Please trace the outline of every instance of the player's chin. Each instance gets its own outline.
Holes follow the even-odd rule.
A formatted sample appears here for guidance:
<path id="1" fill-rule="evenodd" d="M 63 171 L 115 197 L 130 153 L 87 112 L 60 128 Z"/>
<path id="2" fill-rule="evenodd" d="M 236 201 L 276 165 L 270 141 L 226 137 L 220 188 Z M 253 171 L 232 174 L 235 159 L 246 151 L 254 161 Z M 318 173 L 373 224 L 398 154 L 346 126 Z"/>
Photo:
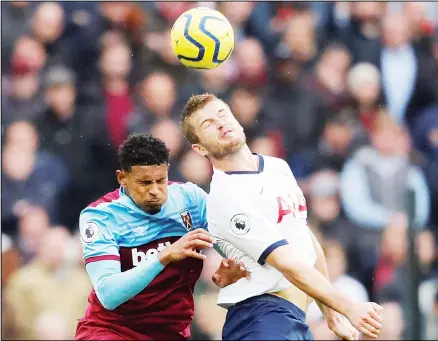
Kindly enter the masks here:
<path id="1" fill-rule="evenodd" d="M 221 143 L 222 148 L 225 153 L 231 153 L 239 149 L 242 145 L 244 143 L 241 138 L 237 137 L 232 137 L 225 139 L 222 140 Z"/>
<path id="2" fill-rule="evenodd" d="M 163 205 L 163 203 L 159 202 L 147 202 L 149 203 L 145 203 L 144 208 L 148 213 L 158 213 L 161 209 Z"/>

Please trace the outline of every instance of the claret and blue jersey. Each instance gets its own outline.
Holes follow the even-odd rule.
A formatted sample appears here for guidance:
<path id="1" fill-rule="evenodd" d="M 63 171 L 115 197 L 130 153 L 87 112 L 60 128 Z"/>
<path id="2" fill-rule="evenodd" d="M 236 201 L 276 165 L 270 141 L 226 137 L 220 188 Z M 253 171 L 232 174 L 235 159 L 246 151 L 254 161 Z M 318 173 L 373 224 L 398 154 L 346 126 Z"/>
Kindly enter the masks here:
<path id="1" fill-rule="evenodd" d="M 88 264 L 105 260 L 120 261 L 121 272 L 134 268 L 177 240 L 188 232 L 197 228 L 207 228 L 206 209 L 206 193 L 193 183 L 168 183 L 168 198 L 161 211 L 155 214 L 149 214 L 140 209 L 121 188 L 104 196 L 84 209 L 80 216 L 80 224 L 84 262 Z M 90 304 L 85 315 L 84 321 L 102 326 L 117 324 L 122 324 L 136 332 L 147 335 L 158 335 L 152 329 L 159 329 L 161 324 L 180 333 L 189 328 L 194 308 L 193 297 L 193 290 L 202 270 L 202 260 L 191 258 L 167 265 L 149 284 L 145 289 L 131 299 L 112 310 L 108 310 L 103 307 L 93 289 L 88 299 Z"/>

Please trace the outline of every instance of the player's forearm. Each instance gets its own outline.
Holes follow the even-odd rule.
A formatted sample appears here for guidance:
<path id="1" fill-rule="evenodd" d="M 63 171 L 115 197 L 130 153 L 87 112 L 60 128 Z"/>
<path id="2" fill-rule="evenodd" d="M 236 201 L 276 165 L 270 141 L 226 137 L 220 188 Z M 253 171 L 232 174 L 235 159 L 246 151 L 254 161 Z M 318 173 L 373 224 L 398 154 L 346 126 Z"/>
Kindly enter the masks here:
<path id="1" fill-rule="evenodd" d="M 313 244 L 317 257 L 317 259 L 314 267 L 329 281 L 329 274 L 324 252 L 320 244 L 313 233 L 309 228 L 309 232 L 311 236 Z M 326 319 L 330 318 L 330 316 L 334 311 L 327 306 L 326 306 L 322 303 L 316 299 L 316 303 L 320 309 L 322 313 Z"/>
<path id="2" fill-rule="evenodd" d="M 150 261 L 144 261 L 134 268 L 121 273 L 120 262 L 116 261 L 102 261 L 87 264 L 86 268 L 89 275 L 97 296 L 99 300 L 105 309 L 112 310 L 116 308 L 138 294 L 147 287 L 150 283 L 165 267 L 155 258 Z"/>
<path id="3" fill-rule="evenodd" d="M 313 298 L 318 301 L 340 313 L 346 316 L 348 308 L 352 306 L 353 302 L 349 298 L 333 287 L 327 279 L 316 269 L 298 260 L 291 259 L 289 245 L 278 248 L 269 255 L 266 259 L 267 263 L 271 265 L 277 269 L 293 284 Z"/>
<path id="4" fill-rule="evenodd" d="M 347 314 L 347 308 L 352 305 L 351 300 L 336 289 L 329 282 L 318 270 L 299 261 L 294 261 L 290 268 L 286 269 L 283 273 L 288 280 L 310 296 L 316 300 L 340 313 L 344 315 Z"/>

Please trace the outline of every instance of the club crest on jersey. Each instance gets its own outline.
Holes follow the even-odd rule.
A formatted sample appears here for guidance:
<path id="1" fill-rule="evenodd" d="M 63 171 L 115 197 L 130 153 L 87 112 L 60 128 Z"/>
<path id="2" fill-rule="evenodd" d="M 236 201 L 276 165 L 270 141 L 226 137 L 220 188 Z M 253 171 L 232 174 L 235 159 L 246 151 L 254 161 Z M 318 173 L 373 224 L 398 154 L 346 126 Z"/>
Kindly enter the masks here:
<path id="1" fill-rule="evenodd" d="M 233 233 L 237 235 L 243 235 L 247 233 L 250 229 L 250 219 L 247 215 L 243 214 L 237 214 L 232 217 L 232 218 L 230 222 L 230 226 Z"/>
<path id="2" fill-rule="evenodd" d="M 184 211 L 180 213 L 184 225 L 187 230 L 189 230 L 191 229 L 193 225 L 192 218 L 189 211 L 187 210 Z"/>
<path id="3" fill-rule="evenodd" d="M 99 234 L 99 228 L 97 224 L 97 223 L 90 221 L 86 223 L 85 227 L 81 229 L 81 237 L 83 242 L 88 243 L 94 242 L 97 238 Z"/>

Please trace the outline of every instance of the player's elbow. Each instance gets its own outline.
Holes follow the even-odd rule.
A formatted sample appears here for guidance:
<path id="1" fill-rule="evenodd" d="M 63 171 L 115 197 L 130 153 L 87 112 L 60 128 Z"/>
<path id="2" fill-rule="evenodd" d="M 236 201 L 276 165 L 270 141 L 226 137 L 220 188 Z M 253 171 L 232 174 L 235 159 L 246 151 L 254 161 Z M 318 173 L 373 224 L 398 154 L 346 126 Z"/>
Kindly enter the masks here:
<path id="1" fill-rule="evenodd" d="M 104 301 L 100 303 L 102 303 L 102 304 L 105 309 L 110 311 L 115 309 L 119 306 L 115 304 L 110 301 Z"/>
<path id="2" fill-rule="evenodd" d="M 105 309 L 110 311 L 115 309 L 119 306 L 109 298 L 100 298 L 98 297 L 99 300 L 101 304 Z"/>
<path id="3" fill-rule="evenodd" d="M 95 290 L 96 294 L 97 297 L 102 306 L 107 310 L 111 310 L 109 311 L 116 309 L 119 305 L 112 297 L 112 295 L 109 295 L 104 292 L 101 291 L 103 291 L 102 288 L 99 288 Z"/>

